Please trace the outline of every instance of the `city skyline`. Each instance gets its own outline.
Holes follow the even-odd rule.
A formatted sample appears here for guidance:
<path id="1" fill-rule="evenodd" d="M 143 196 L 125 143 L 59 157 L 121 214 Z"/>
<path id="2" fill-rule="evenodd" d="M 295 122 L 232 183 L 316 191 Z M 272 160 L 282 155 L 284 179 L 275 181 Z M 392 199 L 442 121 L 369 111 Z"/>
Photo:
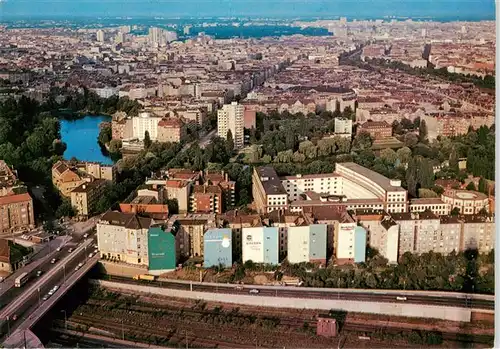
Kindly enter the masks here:
<path id="1" fill-rule="evenodd" d="M 320 0 L 310 0 L 304 3 L 296 0 L 278 0 L 268 1 L 254 0 L 250 1 L 236 0 L 189 0 L 185 1 L 171 0 L 150 0 L 146 2 L 133 0 L 125 1 L 106 0 L 102 1 L 86 0 L 77 2 L 65 0 L 5 0 L 0 5 L 0 21 L 17 18 L 21 18 L 25 20 L 40 18 L 52 19 L 62 17 L 72 18 L 79 17 L 115 17 L 124 16 L 137 18 L 165 16 L 170 17 L 198 17 L 210 16 L 223 17 L 241 16 L 254 17 L 261 16 L 278 18 L 302 17 L 322 17 L 345 16 L 352 18 L 381 18 L 390 16 L 401 17 L 424 18 L 443 21 L 464 20 L 495 20 L 495 6 L 493 1 L 484 0 L 451 2 L 447 0 L 436 1 L 424 0 L 399 2 L 387 0 L 353 2 L 344 0 L 331 2 Z"/>

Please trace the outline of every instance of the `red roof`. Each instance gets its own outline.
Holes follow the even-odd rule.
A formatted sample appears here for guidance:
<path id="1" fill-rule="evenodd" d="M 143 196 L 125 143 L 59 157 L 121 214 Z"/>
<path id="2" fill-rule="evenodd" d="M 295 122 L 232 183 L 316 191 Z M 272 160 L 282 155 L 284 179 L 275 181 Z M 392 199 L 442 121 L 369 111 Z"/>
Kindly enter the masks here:
<path id="1" fill-rule="evenodd" d="M 163 119 L 159 121 L 158 126 L 159 127 L 174 128 L 178 128 L 182 127 L 182 124 L 180 120 L 176 119 Z"/>
<path id="2" fill-rule="evenodd" d="M 22 193 L 24 194 L 12 195 L 0 197 L 0 205 L 6 205 L 10 204 L 19 203 L 30 201 L 32 201 L 32 199 L 28 193 Z"/>

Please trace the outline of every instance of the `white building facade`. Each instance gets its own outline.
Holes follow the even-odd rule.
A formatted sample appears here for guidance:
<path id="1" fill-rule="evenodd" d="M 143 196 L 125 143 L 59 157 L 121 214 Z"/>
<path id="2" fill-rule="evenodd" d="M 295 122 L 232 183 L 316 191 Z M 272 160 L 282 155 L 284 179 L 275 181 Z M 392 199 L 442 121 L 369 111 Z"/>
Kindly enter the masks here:
<path id="1" fill-rule="evenodd" d="M 142 141 L 145 137 L 145 132 L 147 131 L 151 140 L 156 141 L 158 137 L 158 124 L 162 118 L 158 117 L 152 117 L 148 112 L 143 112 L 137 117 L 132 118 L 133 138 L 136 138 Z"/>
<path id="2" fill-rule="evenodd" d="M 232 102 L 231 104 L 226 104 L 218 111 L 217 126 L 218 136 L 226 140 L 228 131 L 231 131 L 232 136 L 234 141 L 234 145 L 235 149 L 239 149 L 243 148 L 244 144 L 244 106 L 240 105 L 236 102 Z"/>

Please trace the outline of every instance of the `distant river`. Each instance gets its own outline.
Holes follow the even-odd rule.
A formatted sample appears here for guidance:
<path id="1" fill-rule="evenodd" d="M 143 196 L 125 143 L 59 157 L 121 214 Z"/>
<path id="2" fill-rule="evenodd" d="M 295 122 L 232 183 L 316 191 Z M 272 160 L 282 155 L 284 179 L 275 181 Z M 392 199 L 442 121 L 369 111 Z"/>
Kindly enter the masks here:
<path id="1" fill-rule="evenodd" d="M 62 120 L 61 123 L 61 133 L 63 142 L 67 143 L 67 148 L 64 154 L 64 158 L 68 160 L 74 157 L 82 161 L 100 162 L 106 164 L 111 164 L 114 162 L 108 157 L 103 155 L 97 140 L 99 133 L 99 124 L 104 121 L 110 121 L 112 118 L 105 116 L 87 116 L 81 119 L 72 121 Z"/>

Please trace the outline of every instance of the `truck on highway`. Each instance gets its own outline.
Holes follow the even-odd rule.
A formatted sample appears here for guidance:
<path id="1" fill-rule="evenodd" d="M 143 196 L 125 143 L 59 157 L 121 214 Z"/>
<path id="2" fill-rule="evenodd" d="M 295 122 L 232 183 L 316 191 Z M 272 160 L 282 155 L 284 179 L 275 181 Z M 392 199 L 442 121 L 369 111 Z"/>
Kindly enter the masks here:
<path id="1" fill-rule="evenodd" d="M 139 280 L 154 281 L 156 280 L 156 276 L 147 274 L 139 274 L 141 275 L 136 275 L 132 278 L 135 280 Z"/>
<path id="2" fill-rule="evenodd" d="M 19 288 L 23 286 L 28 280 L 29 278 L 29 274 L 25 272 L 26 273 L 21 274 L 18 278 L 15 279 L 15 287 Z"/>

